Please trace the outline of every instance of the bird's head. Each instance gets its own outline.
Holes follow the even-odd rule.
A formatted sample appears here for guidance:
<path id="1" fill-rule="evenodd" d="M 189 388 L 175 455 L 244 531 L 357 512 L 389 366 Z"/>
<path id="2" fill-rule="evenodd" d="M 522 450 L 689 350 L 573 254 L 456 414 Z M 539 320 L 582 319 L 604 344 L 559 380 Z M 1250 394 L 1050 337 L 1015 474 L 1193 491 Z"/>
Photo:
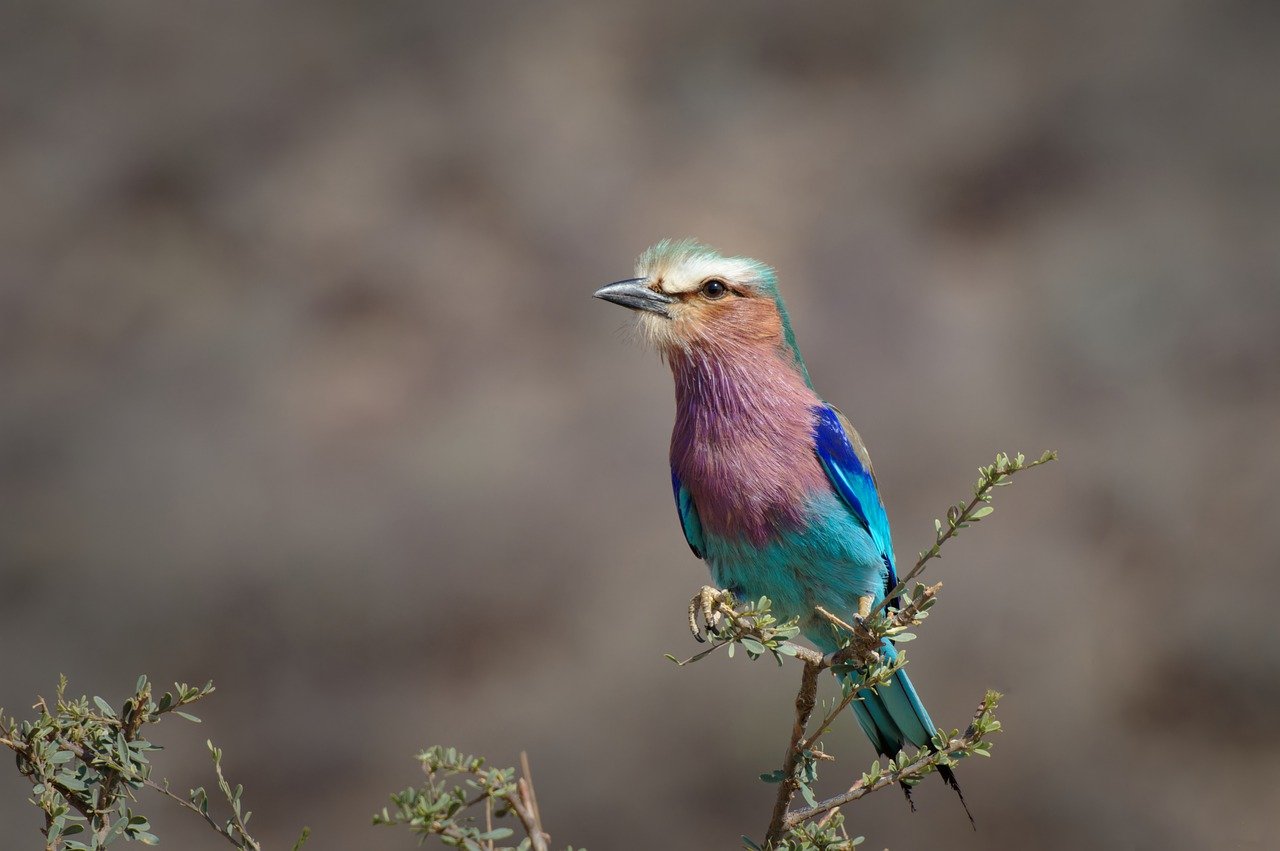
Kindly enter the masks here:
<path id="1" fill-rule="evenodd" d="M 743 348 L 774 348 L 795 366 L 808 383 L 808 374 L 798 350 L 786 310 L 779 294 L 774 270 L 765 264 L 746 257 L 728 257 L 692 239 L 664 240 L 646 250 L 637 260 L 634 277 L 606 285 L 595 292 L 594 296 L 635 310 L 642 335 L 667 358 L 697 348 L 729 356 Z"/>

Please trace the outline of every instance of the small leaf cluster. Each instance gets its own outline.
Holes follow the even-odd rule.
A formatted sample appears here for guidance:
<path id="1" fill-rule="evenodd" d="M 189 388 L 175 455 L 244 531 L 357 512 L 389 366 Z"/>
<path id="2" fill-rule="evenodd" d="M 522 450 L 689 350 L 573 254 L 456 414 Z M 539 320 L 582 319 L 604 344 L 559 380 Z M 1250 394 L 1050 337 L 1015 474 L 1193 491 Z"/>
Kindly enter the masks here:
<path id="1" fill-rule="evenodd" d="M 887 615 L 879 614 L 870 619 L 869 630 L 891 639 L 896 644 L 906 643 L 915 639 L 915 634 L 906 631 L 927 619 L 929 610 L 935 605 L 941 583 L 927 587 L 918 582 L 904 601 L 900 600 L 897 609 L 890 611 Z M 882 629 L 877 621 L 883 617 L 887 622 Z"/>
<path id="2" fill-rule="evenodd" d="M 506 826 L 493 827 L 491 822 L 513 814 L 521 804 L 521 792 L 515 768 L 487 768 L 485 758 L 462 753 L 454 748 L 432 746 L 416 756 L 427 779 L 419 786 L 407 788 L 390 796 L 391 807 L 385 807 L 373 816 L 373 824 L 386 826 L 403 825 L 419 836 L 420 843 L 435 835 L 446 846 L 476 851 L 528 851 L 535 846 L 533 838 L 527 835 L 517 845 L 498 845 L 497 841 L 512 838 L 516 831 Z M 478 824 L 481 812 L 486 817 L 485 825 Z"/>
<path id="3" fill-rule="evenodd" d="M 133 694 L 117 708 L 101 696 L 70 698 L 66 697 L 67 678 L 61 677 L 52 709 L 42 697 L 36 705 L 40 716 L 19 722 L 0 713 L 0 741 L 15 752 L 18 770 L 32 782 L 31 802 L 44 813 L 46 847 L 74 851 L 105 848 L 121 838 L 155 845 L 148 818 L 133 809 L 137 791 L 150 784 L 151 766 L 148 755 L 160 748 L 142 735 L 144 727 L 171 713 L 199 722 L 181 709 L 213 693 L 212 683 L 200 687 L 179 683 L 157 700 L 153 699 L 151 683 L 145 675 L 138 678 Z"/>
<path id="4" fill-rule="evenodd" d="M 971 755 L 989 757 L 992 743 L 988 737 L 1002 729 L 1001 724 L 994 716 L 994 711 L 1001 697 L 1000 693 L 989 690 L 969 726 L 964 732 L 954 729 L 948 733 L 940 730 L 932 737 L 929 748 L 919 750 L 910 755 L 904 750 L 886 764 L 877 759 L 861 777 L 858 786 L 868 790 L 879 785 L 884 778 L 914 787 L 925 776 L 936 771 L 939 766 L 955 766 L 958 760 Z"/>
<path id="5" fill-rule="evenodd" d="M 790 829 L 774 847 L 773 851 L 848 851 L 862 844 L 866 838 L 862 836 L 850 837 L 845 827 L 843 814 L 837 811 L 824 821 L 807 822 Z"/>
<path id="6" fill-rule="evenodd" d="M 936 764 L 943 765 L 954 765 L 955 759 L 971 755 L 989 757 L 992 744 L 989 737 L 1002 729 L 1001 722 L 994 717 L 994 711 L 1002 697 L 1001 693 L 988 689 L 983 701 L 969 726 L 962 735 L 958 730 L 952 730 L 948 737 L 940 731 L 934 736 L 932 744 L 934 749 L 942 752 Z"/>
<path id="7" fill-rule="evenodd" d="M 947 764 L 952 764 L 952 760 L 946 759 L 945 753 L 950 741 L 945 735 L 938 733 L 932 743 L 935 747 L 941 745 L 937 752 L 939 760 L 930 760 L 931 752 L 923 749 L 910 753 L 906 750 L 901 751 L 884 763 L 879 757 L 872 763 L 868 771 L 862 774 L 860 782 L 863 788 L 871 788 L 887 776 L 890 780 L 914 787 L 927 774 L 935 770 L 935 765 L 945 759 Z M 920 761 L 922 756 L 926 757 L 926 761 Z M 918 766 L 913 764 L 920 762 Z"/>

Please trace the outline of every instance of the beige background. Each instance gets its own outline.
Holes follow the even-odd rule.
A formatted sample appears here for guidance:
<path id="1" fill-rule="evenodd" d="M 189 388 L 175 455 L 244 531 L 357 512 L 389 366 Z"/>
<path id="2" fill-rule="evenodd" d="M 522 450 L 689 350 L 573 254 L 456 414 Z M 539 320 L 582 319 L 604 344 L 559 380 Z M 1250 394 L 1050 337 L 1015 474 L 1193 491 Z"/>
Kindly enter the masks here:
<path id="1" fill-rule="evenodd" d="M 1003 492 L 992 522 L 962 538 L 933 573 L 948 589 L 911 653 L 913 677 L 939 723 L 961 725 L 988 685 L 1008 693 L 995 755 L 959 771 L 980 833 L 937 781 L 921 788 L 914 817 L 896 792 L 874 796 L 849 812 L 874 849 L 1270 848 L 1280 827 L 1275 728 L 1280 690 L 1275 522 L 1280 461 L 1280 55 L 1275 4 L 1238 2 L 497 4 L 9 0 L 0 14 L 0 396 L 0 705 L 23 709 L 65 671 L 75 687 L 120 699 L 138 673 L 218 683 L 201 728 L 157 730 L 176 786 L 206 782 L 205 736 L 225 746 L 229 774 L 245 783 L 260 837 L 278 849 L 309 823 L 315 849 L 404 849 L 410 837 L 367 826 L 387 792 L 416 780 L 412 753 L 429 742 L 453 743 L 509 764 L 527 747 L 553 838 L 598 850 L 732 848 L 739 833 L 762 834 L 772 791 L 754 778 L 779 762 L 797 671 L 722 659 L 677 671 L 661 654 L 692 651 L 681 609 L 705 575 L 680 538 L 668 484 L 669 377 L 626 333 L 623 312 L 588 297 L 658 237 L 690 235 L 776 264 L 816 383 L 860 428 L 872 448 L 903 560 L 928 543 L 932 521 L 997 450 L 1059 448 L 1064 460 Z M 13 771 L 0 774 L 0 846 L 36 848 L 38 819 Z M 865 768 L 872 755 L 851 721 L 836 731 L 828 787 Z M 170 848 L 221 847 L 157 803 L 156 826 Z"/>

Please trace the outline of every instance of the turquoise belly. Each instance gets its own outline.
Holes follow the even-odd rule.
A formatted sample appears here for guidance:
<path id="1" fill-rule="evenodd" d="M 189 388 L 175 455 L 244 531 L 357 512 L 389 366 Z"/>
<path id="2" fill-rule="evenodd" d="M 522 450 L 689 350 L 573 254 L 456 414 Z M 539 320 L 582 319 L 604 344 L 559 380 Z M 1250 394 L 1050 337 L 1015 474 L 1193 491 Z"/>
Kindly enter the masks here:
<path id="1" fill-rule="evenodd" d="M 829 636 L 813 622 L 813 610 L 818 605 L 846 617 L 856 612 L 858 597 L 871 596 L 877 601 L 883 596 L 887 574 L 885 563 L 873 539 L 833 492 L 812 498 L 806 508 L 804 525 L 794 530 L 780 532 L 773 541 L 760 548 L 744 540 L 730 540 L 708 533 L 705 539 L 706 557 L 714 583 L 744 598 L 755 599 L 765 595 L 773 601 L 775 613 L 780 619 L 799 617 L 806 636 L 820 646 L 832 643 Z"/>

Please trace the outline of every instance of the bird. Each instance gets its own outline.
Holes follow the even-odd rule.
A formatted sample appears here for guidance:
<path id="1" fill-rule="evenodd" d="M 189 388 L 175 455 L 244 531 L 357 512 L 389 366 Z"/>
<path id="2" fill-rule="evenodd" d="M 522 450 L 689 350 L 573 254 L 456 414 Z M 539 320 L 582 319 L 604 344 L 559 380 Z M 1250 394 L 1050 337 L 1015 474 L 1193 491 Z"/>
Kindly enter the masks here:
<path id="1" fill-rule="evenodd" d="M 816 393 L 771 266 L 751 258 L 725 255 L 693 239 L 666 239 L 646 249 L 637 260 L 633 276 L 599 288 L 594 297 L 634 310 L 640 336 L 655 348 L 674 376 L 676 410 L 670 445 L 671 484 L 684 537 L 696 558 L 706 561 L 713 584 L 695 596 L 691 612 L 701 603 L 705 613 L 716 600 L 769 598 L 778 619 L 797 618 L 803 635 L 825 654 L 839 649 L 838 634 L 816 609 L 864 619 L 898 583 L 890 526 L 866 445 L 845 416 Z M 885 687 L 863 689 L 851 705 L 861 728 L 879 755 L 892 758 L 909 745 L 929 750 L 937 730 L 905 670 L 900 668 Z M 938 772 L 968 809 L 952 768 L 938 765 Z M 896 659 L 894 644 L 887 638 L 880 647 L 883 658 Z M 913 812 L 910 788 L 902 785 Z"/>

